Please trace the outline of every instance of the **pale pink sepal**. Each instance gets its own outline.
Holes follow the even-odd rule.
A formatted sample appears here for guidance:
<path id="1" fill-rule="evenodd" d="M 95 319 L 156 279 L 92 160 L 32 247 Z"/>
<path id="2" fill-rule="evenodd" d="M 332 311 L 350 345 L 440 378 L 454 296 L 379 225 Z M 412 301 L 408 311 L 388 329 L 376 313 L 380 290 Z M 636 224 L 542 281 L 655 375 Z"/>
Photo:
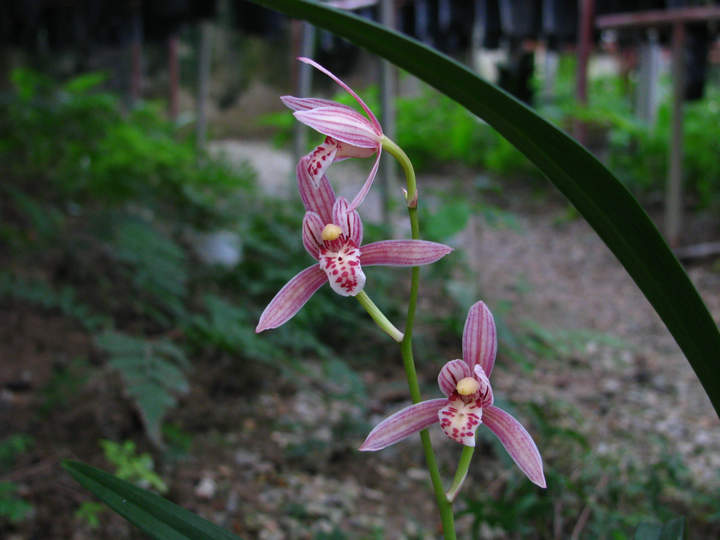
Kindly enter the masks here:
<path id="1" fill-rule="evenodd" d="M 350 206 L 351 209 L 355 209 L 363 202 L 369 191 L 377 174 L 378 169 L 382 153 L 382 146 L 378 146 L 376 158 L 372 168 L 365 182 L 358 193 L 354 198 Z"/>
<path id="2" fill-rule="evenodd" d="M 481 365 L 486 377 L 490 376 L 494 365 L 497 347 L 497 339 L 495 323 L 492 314 L 483 301 L 479 301 L 470 308 L 464 328 L 462 346 L 464 359 L 472 369 L 477 364 Z"/>
<path id="3" fill-rule="evenodd" d="M 293 114 L 299 121 L 321 133 L 351 145 L 363 148 L 379 148 L 381 135 L 376 134 L 367 118 L 354 110 L 335 106 L 321 107 L 308 110 L 296 111 Z"/>
<path id="4" fill-rule="evenodd" d="M 386 240 L 368 244 L 362 247 L 361 262 L 363 266 L 381 265 L 388 266 L 419 266 L 434 263 L 449 253 L 454 249 L 443 244 L 421 240 Z"/>
<path id="5" fill-rule="evenodd" d="M 367 105 L 350 87 L 330 71 L 311 59 L 306 57 L 299 57 L 298 60 L 304 63 L 311 65 L 325 74 L 333 80 L 350 94 L 361 106 L 368 116 L 378 134 L 382 134 L 382 131 L 379 122 L 373 113 Z"/>
<path id="6" fill-rule="evenodd" d="M 304 156 L 299 160 L 296 171 L 298 180 L 298 186 L 301 198 L 306 210 L 314 212 L 318 214 L 325 224 L 332 222 L 332 209 L 336 198 L 332 187 L 326 176 L 322 176 L 316 184 L 311 177 L 308 170 L 309 156 Z"/>
<path id="7" fill-rule="evenodd" d="M 323 245 L 322 234 L 323 229 L 326 225 L 317 213 L 307 211 L 303 219 L 302 230 L 302 237 L 303 245 L 311 256 L 317 260 L 319 257 L 319 248 Z"/>
<path id="8" fill-rule="evenodd" d="M 334 101 L 318 98 L 303 98 L 288 95 L 279 97 L 285 106 L 294 111 L 309 110 L 320 107 L 329 107 L 333 106 L 342 107 L 352 110 L 352 108 L 343 104 Z"/>
<path id="9" fill-rule="evenodd" d="M 510 456 L 531 481 L 540 487 L 545 488 L 546 484 L 541 456 L 532 438 L 522 425 L 508 413 L 494 406 L 483 409 L 483 422 L 499 439 Z"/>
<path id="10" fill-rule="evenodd" d="M 363 227 L 361 219 L 357 211 L 349 209 L 348 201 L 342 197 L 338 197 L 333 207 L 333 223 L 340 226 L 346 237 L 353 241 L 358 248 L 361 245 L 363 236 Z"/>
<path id="11" fill-rule="evenodd" d="M 263 312 L 255 331 L 258 333 L 268 329 L 279 327 L 295 315 L 316 291 L 328 281 L 325 272 L 316 264 L 297 274 L 279 291 Z"/>
<path id="12" fill-rule="evenodd" d="M 466 363 L 462 360 L 453 360 L 446 363 L 442 368 L 438 376 L 438 384 L 440 389 L 443 394 L 449 397 L 455 392 L 458 383 L 461 379 L 472 376 L 472 372 Z"/>
<path id="13" fill-rule="evenodd" d="M 359 449 L 361 451 L 377 451 L 398 442 L 438 421 L 437 412 L 447 403 L 447 399 L 434 399 L 421 402 L 407 407 L 393 414 L 378 424 L 370 433 Z"/>

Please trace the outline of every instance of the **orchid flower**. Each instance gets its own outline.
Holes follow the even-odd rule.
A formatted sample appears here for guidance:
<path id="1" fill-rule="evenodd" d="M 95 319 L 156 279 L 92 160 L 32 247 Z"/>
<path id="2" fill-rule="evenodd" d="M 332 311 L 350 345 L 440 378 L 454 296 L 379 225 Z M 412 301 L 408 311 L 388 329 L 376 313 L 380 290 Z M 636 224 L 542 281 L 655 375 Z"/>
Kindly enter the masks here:
<path id="1" fill-rule="evenodd" d="M 294 115 L 298 120 L 326 136 L 325 140 L 310 153 L 306 162 L 306 171 L 316 187 L 333 162 L 353 157 L 364 158 L 377 154 L 374 164 L 364 184 L 349 206 L 350 212 L 358 207 L 366 196 L 377 173 L 382 149 L 383 132 L 378 120 L 364 101 L 346 84 L 327 69 L 308 58 L 300 57 L 299 60 L 316 68 L 327 75 L 350 94 L 360 105 L 367 115 L 368 119 L 351 107 L 333 101 L 317 98 L 300 98 L 292 96 L 282 96 L 281 99 L 286 106 L 294 111 Z"/>
<path id="2" fill-rule="evenodd" d="M 428 400 L 409 406 L 385 419 L 372 430 L 360 448 L 361 451 L 377 451 L 393 444 L 437 422 L 446 435 L 460 444 L 470 447 L 475 447 L 475 433 L 480 424 L 485 424 L 499 439 L 506 450 L 518 466 L 532 482 L 541 487 L 546 487 L 541 456 L 532 438 L 521 424 L 510 414 L 493 405 L 493 394 L 489 379 L 495 360 L 497 341 L 495 325 L 492 314 L 483 302 L 476 302 L 469 311 L 463 334 L 463 358 L 447 362 L 440 371 L 438 382 L 440 389 L 447 398 Z"/>
<path id="3" fill-rule="evenodd" d="M 362 246 L 363 226 L 358 211 L 350 209 L 347 200 L 341 197 L 336 197 L 326 175 L 321 177 L 316 188 L 308 170 L 309 156 L 305 156 L 298 162 L 297 171 L 300 194 L 306 211 L 303 221 L 302 232 L 303 243 L 307 251 L 317 262 L 296 275 L 278 292 L 261 315 L 256 332 L 278 327 L 293 317 L 317 290 L 328 281 L 335 292 L 343 296 L 358 296 L 363 290 L 366 278 L 362 267 L 375 265 L 394 266 L 419 266 L 436 262 L 453 250 L 448 246 L 433 242 L 418 240 L 387 240 L 372 243 Z M 402 335 L 398 330 L 399 337 L 398 341 L 402 340 Z"/>

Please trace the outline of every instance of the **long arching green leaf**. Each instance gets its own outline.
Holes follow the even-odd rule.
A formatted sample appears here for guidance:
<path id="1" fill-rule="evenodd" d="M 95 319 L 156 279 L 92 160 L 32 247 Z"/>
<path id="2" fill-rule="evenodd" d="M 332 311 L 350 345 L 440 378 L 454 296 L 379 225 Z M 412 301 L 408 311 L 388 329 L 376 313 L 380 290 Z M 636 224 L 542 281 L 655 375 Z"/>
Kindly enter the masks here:
<path id="1" fill-rule="evenodd" d="M 331 31 L 370 51 L 379 55 L 428 83 L 486 121 L 531 160 L 569 200 L 594 229 L 616 256 L 656 310 L 680 346 L 704 387 L 716 411 L 720 416 L 720 332 L 694 286 L 654 225 L 633 197 L 615 176 L 577 142 L 505 92 L 486 82 L 461 64 L 413 39 L 369 21 L 313 2 L 298 0 L 252 0 L 257 3 Z"/>
<path id="2" fill-rule="evenodd" d="M 240 540 L 240 538 L 151 492 L 144 490 L 103 471 L 80 462 L 72 461 L 64 461 L 63 466 L 77 481 L 118 513 L 152 537 L 159 540 Z"/>

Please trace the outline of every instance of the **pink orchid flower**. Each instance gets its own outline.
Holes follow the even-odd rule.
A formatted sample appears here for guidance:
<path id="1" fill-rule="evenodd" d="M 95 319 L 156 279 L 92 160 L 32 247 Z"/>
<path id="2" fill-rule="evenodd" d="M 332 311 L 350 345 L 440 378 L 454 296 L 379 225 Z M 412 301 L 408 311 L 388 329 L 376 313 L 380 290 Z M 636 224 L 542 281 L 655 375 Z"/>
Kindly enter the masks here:
<path id="1" fill-rule="evenodd" d="M 335 292 L 343 296 L 354 296 L 362 292 L 366 279 L 362 267 L 375 265 L 394 266 L 419 266 L 435 262 L 452 251 L 451 247 L 433 242 L 418 240 L 388 240 L 362 245 L 363 227 L 358 211 L 350 209 L 347 200 L 341 197 L 337 198 L 326 176 L 321 177 L 317 187 L 308 172 L 307 162 L 311 157 L 305 156 L 298 162 L 297 171 L 300 194 L 306 211 L 303 221 L 302 234 L 303 244 L 310 255 L 319 262 L 302 271 L 294 277 L 278 292 L 261 315 L 256 332 L 278 327 L 293 317 L 318 289 L 328 281 Z"/>
<path id="2" fill-rule="evenodd" d="M 532 482 L 541 487 L 546 487 L 541 456 L 532 438 L 522 425 L 510 414 L 493 405 L 493 392 L 488 378 L 494 365 L 497 343 L 495 324 L 492 314 L 483 302 L 476 302 L 469 311 L 463 334 L 463 360 L 452 360 L 444 365 L 438 377 L 438 385 L 447 398 L 427 400 L 410 406 L 385 419 L 372 430 L 360 448 L 361 451 L 377 451 L 393 444 L 437 422 L 448 437 L 465 446 L 475 447 L 475 433 L 480 424 L 485 424 L 499 439 L 506 450 L 518 466 Z"/>
<path id="3" fill-rule="evenodd" d="M 300 57 L 300 61 L 311 65 L 326 74 L 345 90 L 358 102 L 369 118 L 364 116 L 351 107 L 333 101 L 316 98 L 300 98 L 292 96 L 282 96 L 281 99 L 286 106 L 294 111 L 294 115 L 298 120 L 326 136 L 325 140 L 310 153 L 306 163 L 307 173 L 317 187 L 322 177 L 333 162 L 353 157 L 364 158 L 378 154 L 368 177 L 360 191 L 349 205 L 349 210 L 353 210 L 359 206 L 366 196 L 377 173 L 382 149 L 383 132 L 378 120 L 363 100 L 346 84 L 327 69 L 308 58 Z"/>

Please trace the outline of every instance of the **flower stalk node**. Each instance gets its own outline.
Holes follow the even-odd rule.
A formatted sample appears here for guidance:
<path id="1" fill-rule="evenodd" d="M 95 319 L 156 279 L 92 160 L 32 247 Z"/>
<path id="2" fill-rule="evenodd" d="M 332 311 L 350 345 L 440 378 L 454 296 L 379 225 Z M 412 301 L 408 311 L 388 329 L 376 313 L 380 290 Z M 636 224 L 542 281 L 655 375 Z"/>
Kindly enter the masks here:
<path id="1" fill-rule="evenodd" d="M 418 204 L 418 190 L 416 189 L 412 198 L 413 199 L 407 199 L 407 192 L 405 193 L 407 202 L 407 207 L 410 209 L 416 209 Z"/>

